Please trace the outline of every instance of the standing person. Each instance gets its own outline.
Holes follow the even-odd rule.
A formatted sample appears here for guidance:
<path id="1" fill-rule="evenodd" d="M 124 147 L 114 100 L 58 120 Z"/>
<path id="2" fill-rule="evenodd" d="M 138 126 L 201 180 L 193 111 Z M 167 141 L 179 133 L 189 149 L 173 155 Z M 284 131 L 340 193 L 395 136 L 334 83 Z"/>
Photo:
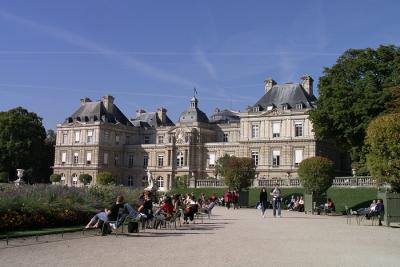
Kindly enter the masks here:
<path id="1" fill-rule="evenodd" d="M 261 206 L 262 212 L 261 214 L 264 219 L 265 217 L 265 212 L 268 206 L 268 196 L 267 191 L 265 187 L 263 187 L 260 193 L 259 200 Z"/>
<path id="2" fill-rule="evenodd" d="M 275 218 L 276 216 L 276 210 L 278 210 L 278 216 L 281 217 L 281 193 L 278 185 L 277 183 L 271 193 L 271 195 L 273 198 L 273 214 Z"/>
<path id="3" fill-rule="evenodd" d="M 230 209 L 231 198 L 232 196 L 231 197 L 231 192 L 229 191 L 227 191 L 224 196 L 224 199 L 227 209 Z"/>
<path id="4" fill-rule="evenodd" d="M 238 194 L 236 190 L 235 189 L 232 193 L 232 199 L 233 207 L 234 209 L 238 209 Z"/>

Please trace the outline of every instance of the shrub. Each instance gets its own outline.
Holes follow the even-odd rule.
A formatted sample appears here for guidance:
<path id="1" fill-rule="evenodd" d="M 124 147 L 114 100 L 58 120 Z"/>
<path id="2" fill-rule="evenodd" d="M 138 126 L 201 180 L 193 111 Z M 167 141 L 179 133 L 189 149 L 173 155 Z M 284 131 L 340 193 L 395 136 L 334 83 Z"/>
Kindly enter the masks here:
<path id="1" fill-rule="evenodd" d="M 59 174 L 54 174 L 50 175 L 50 181 L 54 183 L 59 183 L 61 180 L 61 175 Z"/>
<path id="2" fill-rule="evenodd" d="M 299 166 L 298 173 L 304 188 L 307 193 L 312 193 L 318 195 L 326 191 L 332 184 L 335 175 L 333 163 L 332 161 L 326 158 L 317 156 L 306 159 L 301 162 Z"/>
<path id="3" fill-rule="evenodd" d="M 381 183 L 387 182 L 391 184 L 393 191 L 400 192 L 400 117 L 400 113 L 394 113 L 381 116 L 374 119 L 369 125 L 367 129 L 366 141 L 369 151 L 367 158 L 367 165 L 372 175 L 377 178 L 378 182 Z"/>
<path id="4" fill-rule="evenodd" d="M 92 180 L 92 176 L 88 174 L 80 174 L 79 179 L 79 181 L 85 185 L 90 184 Z"/>
<path id="5" fill-rule="evenodd" d="M 7 183 L 9 179 L 9 175 L 8 172 L 3 171 L 1 172 L 0 173 L 0 183 Z"/>
<path id="6" fill-rule="evenodd" d="M 241 191 L 242 189 L 246 189 L 252 185 L 252 181 L 255 177 L 255 166 L 253 158 L 237 157 L 233 156 L 229 158 L 227 164 L 227 168 L 224 169 L 224 180 L 226 185 L 231 189 Z"/>
<path id="7" fill-rule="evenodd" d="M 96 180 L 99 185 L 109 185 L 114 184 L 114 180 L 111 173 L 109 172 L 99 172 L 97 175 L 97 180 Z"/>

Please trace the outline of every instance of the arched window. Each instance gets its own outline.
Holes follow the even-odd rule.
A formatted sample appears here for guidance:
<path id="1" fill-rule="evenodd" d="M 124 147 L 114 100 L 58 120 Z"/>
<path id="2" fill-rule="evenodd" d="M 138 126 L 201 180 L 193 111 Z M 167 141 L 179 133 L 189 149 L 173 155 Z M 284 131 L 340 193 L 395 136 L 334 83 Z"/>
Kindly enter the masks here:
<path id="1" fill-rule="evenodd" d="M 179 152 L 177 156 L 177 165 L 178 167 L 182 167 L 184 164 L 184 156 L 183 152 Z"/>
<path id="2" fill-rule="evenodd" d="M 161 177 L 158 177 L 157 182 L 157 184 L 160 189 L 164 188 L 164 181 L 163 177 L 159 176 Z"/>
<path id="3" fill-rule="evenodd" d="M 72 186 L 78 186 L 78 175 L 77 174 L 73 174 L 72 177 Z"/>

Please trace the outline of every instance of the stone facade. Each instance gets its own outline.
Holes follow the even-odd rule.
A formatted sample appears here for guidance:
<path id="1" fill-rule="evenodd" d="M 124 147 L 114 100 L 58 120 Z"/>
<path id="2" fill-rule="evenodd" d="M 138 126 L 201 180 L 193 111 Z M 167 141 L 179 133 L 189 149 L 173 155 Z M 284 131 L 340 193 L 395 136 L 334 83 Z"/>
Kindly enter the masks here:
<path id="1" fill-rule="evenodd" d="M 57 125 L 57 136 L 54 172 L 62 175 L 62 182 L 70 186 L 79 185 L 77 178 L 82 172 L 92 175 L 95 184 L 97 172 L 108 171 L 113 173 L 117 184 L 135 187 L 143 187 L 146 180 L 146 172 L 149 170 L 161 190 L 167 190 L 174 186 L 177 177 L 185 175 L 190 178 L 201 179 L 215 177 L 214 168 L 216 160 L 226 154 L 242 157 L 251 157 L 257 162 L 257 179 L 271 179 L 296 178 L 298 165 L 303 159 L 318 155 L 328 156 L 335 161 L 337 169 L 343 169 L 345 164 L 341 160 L 340 154 L 332 147 L 317 141 L 307 114 L 310 109 L 315 108 L 311 76 L 305 75 L 301 84 L 277 84 L 271 79 L 266 80 L 264 94 L 257 103 L 243 112 L 216 109 L 210 118 L 198 108 L 198 99 L 193 97 L 187 110 L 183 112 L 175 124 L 168 118 L 165 107 L 153 112 L 138 111 L 134 119 L 128 120 L 114 103 L 113 97 L 107 95 L 100 101 L 92 101 L 87 98 L 81 99 L 81 107 L 62 124 Z"/>

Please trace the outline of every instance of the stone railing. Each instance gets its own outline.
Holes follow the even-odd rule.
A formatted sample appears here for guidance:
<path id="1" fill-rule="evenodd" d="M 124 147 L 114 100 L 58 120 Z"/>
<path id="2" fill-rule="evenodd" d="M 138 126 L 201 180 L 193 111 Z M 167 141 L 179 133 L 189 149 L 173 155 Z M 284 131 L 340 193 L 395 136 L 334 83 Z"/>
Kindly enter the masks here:
<path id="1" fill-rule="evenodd" d="M 332 187 L 376 187 L 376 180 L 369 176 L 359 176 L 357 177 L 336 177 L 333 181 Z M 253 187 L 266 187 L 270 188 L 275 186 L 277 184 L 281 187 L 300 187 L 302 186 L 299 178 L 288 178 L 284 179 L 256 179 L 253 183 Z M 225 187 L 223 180 L 209 179 L 201 179 L 194 181 L 194 179 L 190 182 L 190 187 L 204 188 L 221 187 Z"/>

